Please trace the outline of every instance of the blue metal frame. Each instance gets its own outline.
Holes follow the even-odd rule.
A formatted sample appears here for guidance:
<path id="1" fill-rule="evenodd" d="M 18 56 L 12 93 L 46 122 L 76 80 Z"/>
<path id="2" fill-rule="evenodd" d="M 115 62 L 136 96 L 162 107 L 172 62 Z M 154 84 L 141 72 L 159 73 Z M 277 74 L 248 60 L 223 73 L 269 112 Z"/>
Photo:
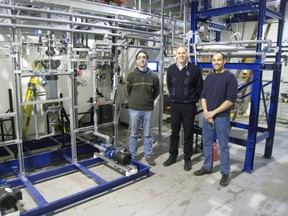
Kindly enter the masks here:
<path id="1" fill-rule="evenodd" d="M 277 109 L 279 96 L 279 90 L 281 74 L 281 60 L 282 44 L 284 24 L 284 19 L 286 4 L 287 0 L 281 0 L 279 13 L 272 11 L 266 7 L 266 0 L 262 0 L 257 2 L 247 0 L 241 3 L 222 8 L 212 9 L 207 9 L 207 6 L 205 6 L 203 11 L 197 11 L 197 1 L 192 1 L 191 10 L 191 29 L 193 33 L 197 33 L 197 22 L 202 21 L 209 20 L 210 17 L 231 14 L 235 14 L 235 19 L 231 18 L 228 22 L 232 23 L 236 21 L 246 21 L 238 18 L 244 13 L 252 13 L 253 17 L 257 13 L 258 28 L 257 37 L 258 40 L 262 40 L 263 28 L 266 19 L 274 18 L 279 20 L 278 29 L 277 45 L 280 49 L 276 55 L 276 60 L 275 64 L 267 64 L 261 60 L 260 56 L 257 57 L 253 63 L 229 63 L 225 64 L 225 68 L 242 70 L 244 69 L 253 70 L 253 80 L 245 85 L 239 88 L 239 90 L 243 89 L 251 85 L 252 91 L 244 96 L 243 97 L 251 96 L 251 106 L 249 120 L 249 124 L 231 122 L 231 126 L 248 130 L 247 140 L 239 139 L 240 138 L 230 137 L 230 142 L 241 145 L 246 147 L 246 153 L 243 171 L 250 173 L 253 171 L 254 159 L 256 144 L 266 139 L 264 158 L 271 158 L 273 146 L 275 130 Z M 258 120 L 261 97 L 261 93 L 264 94 L 263 89 L 268 84 L 272 84 L 271 99 L 270 106 L 268 112 L 265 100 L 263 100 L 264 104 L 265 113 L 267 116 L 267 128 L 262 128 L 258 127 Z M 273 70 L 273 80 L 265 84 L 262 84 L 262 75 L 264 70 Z M 197 62 L 197 65 L 202 68 L 212 68 L 212 64 L 204 62 Z M 257 44 L 256 49 L 257 52 L 262 52 L 262 44 Z M 195 132 L 201 134 L 201 130 L 197 127 Z M 230 4 L 233 4 L 234 0 L 229 0 Z M 194 56 L 190 61 L 195 62 Z M 205 5 L 210 5 L 206 0 Z M 192 43 L 196 42 L 192 37 Z"/>
<path id="2" fill-rule="evenodd" d="M 203 18 L 215 16 L 219 16 L 229 14 L 236 14 L 237 16 L 238 17 L 233 17 L 228 21 L 233 23 L 235 22 L 252 21 L 257 21 L 260 16 L 254 15 L 253 17 L 253 13 L 255 13 L 259 14 L 261 9 L 261 7 L 265 6 L 265 12 L 262 16 L 266 19 L 282 19 L 284 14 L 278 13 L 266 7 L 266 1 L 262 0 L 258 2 L 247 1 L 243 3 L 240 3 L 232 5 L 232 4 L 226 7 L 222 8 L 210 9 L 203 11 L 198 11 L 197 14 L 197 18 Z M 247 15 L 248 12 L 252 13 L 252 15 Z M 246 15 L 244 16 L 240 16 L 244 14 Z"/>
<path id="3" fill-rule="evenodd" d="M 26 171 L 37 168 L 43 168 L 54 163 L 65 162 L 67 165 L 49 169 L 24 175 L 19 174 L 13 179 L 7 181 L 11 188 L 25 188 L 31 197 L 37 205 L 37 207 L 21 213 L 21 215 L 30 216 L 34 215 L 36 216 L 41 215 L 61 209 L 83 200 L 94 196 L 142 177 L 149 176 L 150 170 L 149 172 L 150 167 L 133 160 L 130 163 L 138 168 L 138 172 L 129 176 L 124 176 L 108 181 L 107 181 L 91 171 L 87 168 L 104 162 L 99 158 L 92 158 L 83 160 L 73 164 L 71 157 L 71 148 L 67 147 L 59 150 L 44 153 L 33 156 L 24 157 L 24 163 Z M 59 199 L 52 202 L 48 202 L 35 187 L 34 184 L 42 181 L 49 180 L 52 178 L 56 178 L 60 176 L 70 174 L 76 172 L 84 173 L 87 178 L 92 179 L 96 182 L 95 186 L 80 192 Z M 19 165 L 18 160 L 14 160 L 0 163 L 0 176 L 8 176 L 18 172 L 18 167 Z M 95 148 L 87 144 L 77 145 L 78 156 L 90 154 L 96 150 Z"/>
<path id="4" fill-rule="evenodd" d="M 260 96 L 262 85 L 262 75 L 263 71 L 261 70 L 253 70 L 253 80 L 256 80 L 252 84 L 251 103 L 250 101 L 251 106 L 250 111 L 247 142 L 245 161 L 244 167 L 244 171 L 251 173 L 253 169 L 255 152 L 257 140 L 257 132 L 258 120 L 260 105 Z M 263 34 L 263 29 L 265 22 L 265 18 L 266 0 L 262 0 L 264 1 L 259 2 L 259 18 L 258 23 L 257 40 L 260 40 Z M 257 56 L 255 60 L 256 65 L 257 64 L 262 64 L 262 60 L 261 57 Z M 256 46 L 256 51 L 259 52 L 262 50 L 262 44 L 258 43 Z"/>
<path id="5" fill-rule="evenodd" d="M 279 19 L 278 28 L 277 45 L 279 49 L 276 55 L 275 68 L 273 71 L 273 78 L 271 96 L 271 100 L 269 112 L 269 119 L 268 126 L 269 124 L 270 137 L 266 140 L 264 156 L 266 158 L 271 158 L 272 154 L 274 139 L 276 123 L 277 112 L 279 96 L 280 87 L 281 75 L 281 71 L 282 67 L 281 62 L 282 47 L 283 35 L 285 18 L 286 0 L 281 0 L 280 5 L 280 11 L 281 19 Z"/>
<path id="6" fill-rule="evenodd" d="M 239 4 L 222 8 L 211 9 L 204 11 L 198 11 L 196 12 L 197 16 L 197 18 L 202 18 L 215 16 L 219 16 L 229 14 L 234 14 L 248 12 L 257 12 L 259 7 L 258 4 L 258 2 L 251 2 L 249 3 Z"/>

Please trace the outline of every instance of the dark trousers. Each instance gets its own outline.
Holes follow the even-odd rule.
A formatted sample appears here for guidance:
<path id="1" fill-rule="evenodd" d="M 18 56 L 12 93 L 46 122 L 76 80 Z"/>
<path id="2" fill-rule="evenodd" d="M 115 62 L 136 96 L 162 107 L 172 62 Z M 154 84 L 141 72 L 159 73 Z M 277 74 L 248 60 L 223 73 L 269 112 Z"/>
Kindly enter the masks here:
<path id="1" fill-rule="evenodd" d="M 191 158 L 193 150 L 193 141 L 194 121 L 196 113 L 196 103 L 184 104 L 171 103 L 170 105 L 171 119 L 171 129 L 172 129 L 170 137 L 170 145 L 169 152 L 171 157 L 177 158 L 178 154 L 179 138 L 180 138 L 179 134 L 181 129 L 181 124 L 183 125 L 184 137 L 184 160 L 187 160 Z"/>

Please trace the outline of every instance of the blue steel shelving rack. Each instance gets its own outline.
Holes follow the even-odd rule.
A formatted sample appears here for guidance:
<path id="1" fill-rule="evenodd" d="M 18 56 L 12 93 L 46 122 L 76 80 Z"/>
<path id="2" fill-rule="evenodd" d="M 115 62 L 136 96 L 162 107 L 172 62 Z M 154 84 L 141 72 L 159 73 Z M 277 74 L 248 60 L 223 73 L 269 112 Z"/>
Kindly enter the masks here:
<path id="1" fill-rule="evenodd" d="M 242 70 L 244 69 L 253 70 L 253 78 L 251 82 L 239 88 L 239 91 L 251 85 L 252 91 L 245 96 L 251 95 L 251 106 L 250 110 L 249 123 L 245 124 L 236 122 L 231 122 L 231 126 L 243 129 L 248 130 L 247 139 L 241 139 L 233 137 L 230 137 L 230 142 L 241 145 L 246 147 L 246 154 L 243 172 L 252 173 L 253 169 L 256 144 L 266 139 L 264 157 L 270 159 L 272 155 L 275 131 L 277 110 L 279 95 L 279 90 L 281 75 L 281 61 L 282 45 L 284 25 L 285 18 L 286 0 L 281 0 L 280 5 L 279 12 L 276 12 L 268 8 L 266 0 L 261 0 L 257 2 L 246 0 L 241 2 L 232 0 L 227 1 L 229 6 L 221 8 L 209 9 L 210 1 L 204 0 L 203 6 L 204 10 L 198 11 L 198 1 L 193 0 L 191 6 L 191 29 L 193 33 L 192 43 L 195 43 L 196 39 L 195 33 L 197 32 L 197 22 L 207 20 L 211 17 L 215 16 L 219 16 L 227 14 L 233 14 L 233 18 L 229 20 L 230 23 L 254 21 L 258 22 L 257 40 L 261 40 L 265 20 L 272 19 L 278 20 L 278 29 L 277 44 L 278 50 L 275 57 L 275 63 L 270 64 L 263 62 L 260 56 L 256 56 L 254 63 L 229 63 L 225 64 L 225 68 Z M 258 126 L 258 121 L 260 102 L 264 94 L 263 88 L 268 85 L 271 85 L 271 95 L 269 111 L 264 100 L 264 106 L 267 122 L 267 127 L 265 128 Z M 264 84 L 262 82 L 262 75 L 264 70 L 270 70 L 273 74 L 273 80 Z M 211 63 L 200 62 L 196 63 L 202 68 L 212 68 Z M 258 52 L 262 51 L 262 44 L 257 43 L 256 50 Z M 247 13 L 251 12 L 251 16 L 243 16 L 243 14 Z M 216 35 L 219 40 L 219 31 Z M 195 61 L 194 56 L 191 61 Z"/>

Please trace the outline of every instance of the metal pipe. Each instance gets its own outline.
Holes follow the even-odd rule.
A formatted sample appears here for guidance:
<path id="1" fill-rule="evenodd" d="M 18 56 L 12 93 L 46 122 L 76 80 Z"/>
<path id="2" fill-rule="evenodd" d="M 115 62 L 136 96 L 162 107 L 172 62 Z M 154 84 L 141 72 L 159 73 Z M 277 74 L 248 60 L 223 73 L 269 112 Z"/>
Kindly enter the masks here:
<path id="1" fill-rule="evenodd" d="M 160 50 L 159 49 L 161 48 L 159 47 L 151 47 L 147 46 L 135 45 L 131 45 L 126 43 L 122 44 L 116 43 L 109 43 L 109 45 L 113 47 L 113 46 L 118 47 L 126 48 L 130 47 L 137 48 L 152 49 Z M 97 63 L 99 61 L 115 61 L 117 60 L 105 59 L 97 59 Z M 74 48 L 73 50 L 75 50 Z"/>
<path id="2" fill-rule="evenodd" d="M 72 16 L 76 18 L 92 19 L 95 20 L 111 22 L 111 21 L 126 24 L 139 26 L 139 21 L 135 21 L 135 19 L 133 20 L 134 19 L 129 20 L 129 17 L 126 17 L 127 20 L 112 18 L 103 17 L 91 15 L 87 15 L 75 13 L 74 14 L 66 12 L 49 10 L 49 11 L 41 9 L 23 7 L 19 7 L 21 8 L 25 11 L 30 11 L 44 13 L 45 13 L 68 16 Z M 17 18 L 31 20 L 48 21 L 47 19 L 43 18 L 31 17 L 18 15 L 0 14 L 0 17 L 5 18 L 9 18 L 13 19 Z M 154 28 L 159 26 L 160 22 L 151 19 L 150 21 L 149 19 L 149 23 L 145 22 L 140 22 L 142 27 L 143 26 Z M 52 22 L 58 23 L 57 22 L 61 23 L 70 23 L 70 21 L 58 20 L 60 19 L 56 20 L 49 19 L 51 23 Z M 141 19 L 145 21 L 147 20 L 145 19 Z M 153 23 L 154 21 L 154 24 L 150 24 L 151 22 Z M 1 7 L 3 5 L 0 5 L 0 9 Z M 9 8 L 10 10 L 12 7 Z"/>
<path id="3" fill-rule="evenodd" d="M 76 138 L 82 141 L 88 143 L 86 144 L 90 144 L 97 148 L 101 151 L 102 151 L 102 152 L 106 150 L 106 148 L 100 145 L 99 144 L 89 140 L 83 138 L 79 136 Z M 93 132 L 91 131 L 90 131 L 91 133 Z"/>
<path id="4" fill-rule="evenodd" d="M 24 16 L 18 15 L 2 14 L 0 14 L 0 18 L 17 19 L 24 20 L 41 21 L 50 22 L 66 24 L 71 24 L 74 22 L 65 20 L 57 19 L 46 18 L 38 17 Z"/>
<path id="5" fill-rule="evenodd" d="M 37 105 L 34 104 L 33 107 L 34 111 L 34 115 L 35 129 L 36 140 L 39 140 L 39 136 L 38 123 L 38 117 L 37 113 L 38 115 Z M 37 98 L 35 94 L 34 101 L 36 101 L 36 97 Z"/>
<path id="6" fill-rule="evenodd" d="M 75 133 L 85 132 L 86 131 L 93 130 L 94 126 L 86 126 L 88 127 L 84 127 L 78 128 L 72 131 Z M 101 128 L 113 126 L 115 123 L 111 122 L 109 123 L 105 123 L 96 125 L 98 126 L 98 129 Z"/>
<path id="7" fill-rule="evenodd" d="M 51 28 L 52 27 L 42 26 L 28 25 L 18 24 L 14 24 L 0 23 L 0 26 L 15 28 L 26 28 L 43 29 L 50 30 Z M 123 37 L 123 34 L 115 34 L 107 32 L 99 32 L 83 30 L 73 29 L 66 29 L 65 31 L 69 32 L 84 33 L 89 34 L 87 33 L 94 34 L 100 34 L 105 35 L 107 34 L 111 36 L 116 36 Z M 95 26 L 99 28 L 106 28 L 122 30 L 127 30 L 127 29 L 115 27 L 111 27 L 107 26 L 104 27 L 100 25 L 83 23 L 78 23 L 76 24 L 83 25 L 91 26 L 95 27 Z M 156 42 L 159 42 L 159 40 L 138 37 L 139 38 L 139 39 L 144 40 Z M 146 34 L 147 36 L 147 32 L 146 31 L 134 30 L 129 29 L 129 31 L 133 32 L 139 32 L 142 34 Z M 63 31 L 63 29 L 53 28 L 54 31 Z M 150 33 L 150 35 L 156 36 L 160 35 L 157 33 Z M 131 38 L 132 39 L 137 38 L 137 37 L 133 36 L 129 36 L 128 34 L 127 38 Z M 65 21 L 64 23 L 75 23 L 71 21 Z M 116 46 L 123 46 L 125 45 L 117 44 L 113 44 Z M 49 19 L 41 19 L 47 21 L 52 21 Z M 59 22 L 59 20 L 55 20 L 55 22 Z M 40 19 L 36 18 L 35 18 L 36 21 Z M 142 46 L 142 48 L 147 48 L 144 46 Z M 32 19 L 34 18 L 29 18 Z"/>
<path id="8" fill-rule="evenodd" d="M 49 3 L 54 4 L 61 6 L 61 5 L 66 7 L 68 5 L 74 9 L 73 13 L 69 12 L 58 11 L 52 10 L 33 8 L 24 7 L 15 5 L 10 5 L 0 4 L 0 8 L 4 8 L 14 10 L 30 11 L 34 12 L 54 14 L 66 16 L 79 17 L 94 19 L 97 19 L 103 21 L 110 21 L 112 20 L 106 17 L 102 17 L 91 15 L 87 15 L 87 13 L 95 13 L 95 11 L 104 15 L 102 16 L 107 16 L 107 14 L 111 14 L 112 17 L 118 14 L 128 19 L 129 20 L 115 20 L 116 22 L 127 23 L 137 25 L 145 23 L 146 26 L 151 27 L 159 26 L 160 22 L 161 21 L 157 22 L 157 20 L 160 20 L 160 16 L 153 14 L 153 15 L 139 11 L 128 9 L 123 7 L 119 8 L 107 5 L 100 4 L 93 2 L 92 6 L 88 1 L 78 1 L 80 0 L 74 1 L 73 0 L 65 1 L 66 0 L 61 1 L 55 0 L 57 1 L 49 1 Z M 169 26 L 174 25 L 180 27 L 182 26 L 182 21 L 178 20 L 174 20 L 174 22 L 169 18 L 165 18 L 164 21 Z M 141 20 L 145 21 L 149 21 L 149 23 L 142 22 Z M 33 2 L 43 2 L 38 0 Z M 154 25 L 150 23 L 154 21 Z M 47 1 L 42 1 L 47 4 Z"/>
<path id="9" fill-rule="evenodd" d="M 37 17 L 32 17 L 19 15 L 1 14 L 0 13 L 0 17 L 3 18 L 15 19 L 26 20 L 40 21 L 44 22 L 55 23 L 72 24 L 76 25 L 85 26 L 96 27 L 102 29 L 116 29 L 129 31 L 134 32 L 146 32 L 147 34 L 147 29 L 144 31 L 137 30 L 133 28 L 125 28 L 110 26 L 105 25 L 105 26 L 101 25 L 97 25 L 94 21 L 94 23 L 79 22 L 75 22 L 67 20 L 56 19 Z M 137 22 L 129 20 L 126 21 L 118 19 L 114 19 L 110 18 L 110 19 L 106 18 L 102 19 L 101 17 L 93 16 L 89 16 L 89 18 L 94 19 L 92 20 L 99 19 L 99 21 L 118 22 L 128 24 L 134 27 L 137 26 L 142 26 L 147 28 L 148 27 L 157 30 L 159 23 L 151 24 L 144 22 Z M 68 13 L 65 15 L 70 16 L 77 17 L 77 14 L 70 14 Z M 48 13 L 47 10 L 44 10 L 45 13 Z M 49 9 L 49 15 L 51 11 Z M 84 18 L 88 18 L 87 16 Z"/>
<path id="10" fill-rule="evenodd" d="M 171 53 L 173 53 L 173 47 L 175 44 L 175 28 L 176 27 L 172 26 L 172 30 L 171 43 Z"/>
<path id="11" fill-rule="evenodd" d="M 6 58 L 10 57 L 8 53 L 7 55 L 0 55 L 0 58 Z"/>
<path id="12" fill-rule="evenodd" d="M 9 109 L 11 113 L 15 113 L 15 115 L 14 118 L 11 118 L 12 135 L 12 139 L 16 139 L 16 133 L 15 120 L 17 117 L 17 116 L 16 112 L 14 112 L 14 106 L 15 108 L 12 94 L 12 89 L 10 88 L 8 89 L 9 103 Z"/>
<path id="13" fill-rule="evenodd" d="M 229 47 L 231 48 L 227 47 L 213 47 L 213 44 L 211 47 L 207 48 L 197 48 L 196 50 L 199 52 L 215 51 L 232 52 L 250 51 L 255 51 L 255 48 L 250 48 L 252 47 L 247 48 L 243 47 Z M 271 53 L 270 51 L 269 53 Z"/>
<path id="14" fill-rule="evenodd" d="M 160 40 L 158 39 L 145 38 L 143 37 L 144 35 L 137 36 L 131 35 L 124 35 L 128 38 L 133 39 L 138 39 L 150 41 L 154 42 L 158 42 L 159 44 Z"/>
<path id="15" fill-rule="evenodd" d="M 229 41 L 232 42 L 232 38 L 237 36 L 238 35 L 241 40 L 242 38 L 241 33 L 237 32 L 233 33 L 229 38 Z"/>
<path id="16" fill-rule="evenodd" d="M 149 0 L 149 2 L 148 7 L 149 5 L 148 13 L 152 13 L 152 8 L 151 10 L 152 4 L 152 0 Z"/>
<path id="17" fill-rule="evenodd" d="M 4 146 L 5 149 L 9 154 L 12 158 L 12 159 L 16 159 L 15 156 L 16 156 L 14 152 L 9 148 L 6 146 Z"/>
<path id="18" fill-rule="evenodd" d="M 15 117 L 17 113 L 15 112 L 11 112 L 13 113 L 9 113 L 1 114 L 0 112 L 0 118 L 6 118 L 11 117 Z"/>
<path id="19" fill-rule="evenodd" d="M 14 73 L 15 79 L 14 83 L 14 87 L 16 95 L 15 100 L 15 104 L 17 116 L 15 119 L 16 133 L 16 138 L 20 140 L 20 141 L 17 145 L 18 158 L 19 166 L 19 175 L 20 177 L 25 175 L 24 156 L 23 145 L 22 141 L 23 133 L 22 129 L 23 127 L 22 108 L 20 104 L 23 98 L 21 88 L 22 90 L 22 86 L 21 79 L 18 75 Z M 12 43 L 14 50 L 15 57 L 13 57 L 13 61 L 12 62 L 14 70 L 15 71 L 16 69 L 16 71 L 21 69 L 20 56 L 20 52 L 18 47 L 17 49 L 17 44 L 15 47 L 15 44 L 20 43 L 19 36 L 19 30 L 15 29 L 12 29 L 12 32 L 11 37 L 13 42 Z M 11 21 L 14 22 L 16 21 Z"/>
<path id="20" fill-rule="evenodd" d="M 111 104 L 113 104 L 112 109 L 113 107 L 113 123 L 116 123 L 114 124 L 113 125 L 113 138 L 114 136 L 113 142 L 113 146 L 118 147 L 119 133 L 119 124 L 118 120 L 119 104 L 118 91 L 118 87 L 120 84 L 120 79 L 122 79 L 123 78 L 119 76 L 118 63 L 119 54 L 118 50 L 114 48 L 112 48 L 112 55 L 115 56 L 115 60 L 117 60 L 113 63 L 114 64 L 110 63 L 113 68 L 113 76 L 112 97 L 110 94 L 110 99 L 113 103 Z M 116 38 L 112 38 L 112 40 L 115 44 L 118 40 L 118 38 L 114 37 Z M 119 25 L 118 21 L 117 23 L 114 23 L 118 26 Z M 115 16 L 118 17 L 118 15 Z"/>
<path id="21" fill-rule="evenodd" d="M 81 104 L 74 107 L 79 109 L 80 108 L 89 108 L 87 107 L 91 108 L 93 105 L 93 103 L 87 103 L 85 104 Z"/>
<path id="22" fill-rule="evenodd" d="M 121 7 L 121 8 L 114 7 L 109 5 L 100 4 L 95 2 L 84 1 L 78 0 L 77 1 L 73 0 L 61 0 L 63 1 L 55 0 L 49 0 L 49 4 L 50 3 L 54 5 L 59 5 L 65 6 L 66 9 L 68 4 L 70 7 L 74 8 L 74 12 L 80 11 L 91 12 L 96 12 L 94 11 L 104 14 L 109 14 L 113 15 L 113 16 L 117 14 L 123 16 L 146 19 L 152 18 L 157 16 L 153 15 L 143 12 L 126 8 Z M 68 13 L 66 12 L 56 11 L 50 10 L 48 11 L 44 9 L 31 8 L 13 5 L 8 5 L 0 4 L 0 8 L 4 8 L 18 10 L 28 11 L 58 14 L 64 15 L 68 15 Z M 42 2 L 47 4 L 47 0 L 34 0 L 34 2 Z"/>
<path id="23" fill-rule="evenodd" d="M 88 131 L 93 131 L 94 126 L 86 126 L 88 127 L 83 127 L 75 129 L 73 132 L 74 133 L 78 133 L 85 132 L 86 133 Z"/>
<path id="24" fill-rule="evenodd" d="M 109 136 L 98 132 L 98 123 L 97 106 L 98 108 L 97 99 L 97 77 L 98 74 L 97 69 L 97 58 L 96 60 L 97 52 L 97 47 L 98 45 L 103 46 L 109 46 L 109 43 L 102 43 L 100 44 L 96 42 L 93 43 L 92 52 L 92 58 L 93 56 L 92 63 L 92 67 L 93 73 L 92 80 L 93 92 L 92 97 L 93 101 L 94 113 L 94 129 L 93 134 L 96 136 L 98 136 L 105 139 L 106 140 L 106 144 L 111 144 L 110 138 Z"/>
<path id="25" fill-rule="evenodd" d="M 110 137 L 107 135 L 103 134 L 99 132 L 98 131 L 97 127 L 96 126 L 93 132 L 94 135 L 102 138 L 106 140 L 106 144 L 109 145 L 111 145 Z"/>
<path id="26" fill-rule="evenodd" d="M 0 41 L 0 44 L 3 45 L 7 45 L 11 46 L 12 42 L 11 44 L 11 41 Z"/>
<path id="27" fill-rule="evenodd" d="M 280 0 L 276 0 L 274 1 L 266 2 L 266 7 L 280 4 L 282 2 Z"/>
<path id="28" fill-rule="evenodd" d="M 136 48 L 142 48 L 156 50 L 161 50 L 162 49 L 160 45 L 160 47 L 151 47 L 147 46 L 135 45 L 129 45 L 129 47 L 133 48 L 131 47 Z"/>
<path id="29" fill-rule="evenodd" d="M 66 98 L 53 99 L 45 100 L 29 101 L 22 102 L 18 103 L 22 106 L 25 105 L 32 105 L 39 104 L 52 103 L 65 101 L 69 101 L 71 99 L 68 97 L 64 97 Z"/>
<path id="30" fill-rule="evenodd" d="M 228 56 L 239 57 L 239 58 L 241 57 L 245 57 L 249 56 L 253 57 L 258 56 L 264 56 L 267 54 L 264 52 L 258 52 L 254 51 L 256 52 L 248 52 L 244 53 L 238 52 L 223 52 L 223 54 L 225 54 L 228 58 Z M 196 54 L 194 53 L 190 53 L 189 57 L 190 56 L 196 56 L 194 55 L 203 56 L 211 56 L 215 54 L 214 52 L 196 52 Z M 174 57 L 177 55 L 173 54 L 167 54 L 167 57 Z"/>
<path id="31" fill-rule="evenodd" d="M 19 28 L 39 29 L 47 30 L 51 30 L 51 27 L 42 26 L 32 25 L 14 24 L 12 24 L 0 23 L 0 26 L 4 27 Z M 121 36 L 121 34 L 115 34 L 107 32 L 88 31 L 86 30 L 68 29 L 65 29 L 66 32 L 78 33 L 97 34 L 103 35 L 116 36 Z M 62 28 L 53 28 L 53 31 L 59 31 L 63 32 L 64 29 Z"/>
<path id="32" fill-rule="evenodd" d="M 50 134 L 39 136 L 38 134 L 36 137 L 37 140 L 39 140 L 49 137 L 55 136 L 56 135 L 54 126 L 52 127 L 51 128 L 52 132 Z"/>
<path id="33" fill-rule="evenodd" d="M 70 81 L 69 97 L 70 99 L 69 103 L 70 107 L 69 106 L 70 118 L 70 122 L 71 152 L 71 158 L 73 163 L 77 163 L 78 158 L 77 155 L 77 144 L 76 135 L 74 131 L 77 127 L 77 118 L 75 110 L 75 105 L 74 101 L 75 97 L 75 76 L 73 76 L 73 73 L 75 73 L 74 68 L 74 64 L 70 61 L 70 58 L 68 58 L 68 62 L 67 67 L 69 72 L 70 71 L 71 72 Z M 71 42 L 67 44 L 67 56 L 73 56 L 74 52 L 73 53 L 73 48 L 75 43 L 74 39 L 75 37 L 74 32 L 67 32 L 67 37 L 71 39 Z M 71 7 L 69 9 L 69 13 L 75 13 L 74 9 L 75 8 Z M 74 16 L 70 16 L 68 20 L 73 21 Z M 67 27 L 73 28 L 75 28 L 73 24 Z"/>
<path id="34" fill-rule="evenodd" d="M 158 141 L 160 146 L 162 143 L 162 136 L 163 118 L 163 88 L 164 70 L 164 35 L 164 29 L 163 31 L 164 25 L 164 0 L 161 0 L 161 43 L 160 48 L 161 46 L 160 53 L 160 65 L 159 72 L 160 70 L 159 77 L 160 92 L 159 97 L 159 117 L 158 122 L 159 120 L 158 135 Z"/>
<path id="35" fill-rule="evenodd" d="M 16 139 L 12 140 L 6 141 L 3 142 L 0 142 L 0 147 L 11 145 L 18 144 L 22 142 L 22 140 Z"/>
<path id="36" fill-rule="evenodd" d="M 65 73 L 50 73 L 51 72 L 54 70 L 50 71 L 52 70 L 41 70 L 42 71 L 43 71 L 45 72 L 38 72 L 36 71 L 40 71 L 40 70 L 32 70 L 34 71 L 28 70 L 23 70 L 20 72 L 21 74 L 20 75 L 21 78 L 25 77 L 38 76 L 53 75 L 71 75 L 71 72 L 67 73 L 69 72 Z M 49 71 L 49 73 L 46 72 L 45 71 Z M 22 74 L 21 72 L 23 72 Z"/>
<path id="37" fill-rule="evenodd" d="M 57 135 L 55 134 L 55 130 L 54 125 L 53 123 L 51 130 L 53 131 L 50 133 L 45 135 L 39 136 L 39 122 L 38 113 L 38 109 L 37 105 L 40 103 L 36 103 L 38 102 L 37 97 L 34 97 L 34 101 L 30 101 L 32 102 L 36 102 L 33 104 L 34 115 L 35 129 L 35 139 L 38 140 L 49 137 Z M 24 103 L 26 103 L 25 101 Z"/>
<path id="38" fill-rule="evenodd" d="M 141 2 L 143 1 L 139 0 L 138 0 L 139 6 L 138 5 L 138 10 L 141 11 Z"/>
<path id="39" fill-rule="evenodd" d="M 203 42 L 197 43 L 197 46 L 210 45 L 222 45 L 239 44 L 254 44 L 258 43 L 256 44 L 265 43 L 269 44 L 271 43 L 272 45 L 272 41 L 267 39 L 263 40 L 249 40 L 233 41 L 229 41 L 213 42 Z"/>
<path id="40" fill-rule="evenodd" d="M 187 12 L 186 3 L 184 3 L 184 7 L 183 11 L 184 9 L 183 18 L 183 33 L 186 34 L 187 30 L 186 21 L 187 23 Z M 185 44 L 185 38 L 183 38 L 183 44 Z M 182 0 L 181 1 L 182 3 Z"/>
<path id="41" fill-rule="evenodd" d="M 136 33 L 144 34 L 148 34 L 148 32 L 143 30 L 139 30 L 132 28 L 127 28 L 117 27 L 106 25 L 105 26 L 98 24 L 94 23 L 76 22 L 71 21 L 59 20 L 46 18 L 30 17 L 20 16 L 16 16 L 12 18 L 18 18 L 21 20 L 25 19 L 27 20 L 40 21 L 44 22 L 42 21 L 53 23 L 72 24 L 82 26 L 86 26 L 101 29 L 103 29 L 108 30 L 106 29 L 115 30 L 123 30 Z M 8 27 L 19 27 L 26 28 L 47 29 L 51 29 L 52 27 L 50 26 L 31 25 L 19 24 L 12 24 L 2 23 L 1 26 Z M 95 35 L 95 31 L 88 31 L 76 29 L 73 30 L 65 29 L 65 31 L 72 31 L 84 33 L 91 33 L 93 32 Z M 54 31 L 58 31 L 62 30 L 63 32 L 63 28 L 57 28 L 53 27 L 53 32 Z M 0 15 L 0 19 L 2 17 L 13 17 L 10 15 Z M 150 35 L 159 35 L 158 33 L 154 34 L 156 33 L 149 32 Z M 97 34 L 106 34 L 106 31 L 105 33 L 101 32 L 97 32 Z M 113 36 L 119 36 L 120 38 L 121 34 L 117 34 Z M 114 34 L 107 32 L 107 34 L 112 35 Z M 141 24 L 142 27 L 143 25 L 146 29 L 146 26 Z M 158 30 L 156 29 L 155 29 L 156 32 Z M 114 20 L 110 20 L 110 22 L 112 21 Z M 157 26 L 153 27 L 157 28 Z"/>
<path id="42" fill-rule="evenodd" d="M 225 56 L 230 57 L 248 57 L 263 56 L 266 54 L 262 52 L 258 52 L 244 53 L 239 53 L 241 52 L 237 53 L 239 52 L 235 53 L 227 52 L 226 54 L 225 52 L 222 54 L 225 54 Z M 197 51 L 197 55 L 200 56 L 211 56 L 215 54 L 216 53 L 211 52 L 203 53 L 198 53 Z M 193 57 L 193 54 L 192 55 Z"/>
<path id="43" fill-rule="evenodd" d="M 70 98 L 70 127 L 71 135 L 70 133 L 71 141 L 71 158 L 73 163 L 76 163 L 78 159 L 77 154 L 77 150 L 76 143 L 77 145 L 76 138 L 76 134 L 71 131 L 74 131 L 77 126 L 75 110 L 75 106 L 74 102 L 75 96 L 75 78 L 76 77 L 72 76 L 70 78 L 70 90 L 69 94 Z M 68 48 L 68 55 L 72 53 L 71 51 L 72 47 L 71 46 L 69 50 Z M 71 68 L 72 64 L 71 63 L 67 65 L 69 65 L 69 69 L 72 71 L 73 69 Z"/>

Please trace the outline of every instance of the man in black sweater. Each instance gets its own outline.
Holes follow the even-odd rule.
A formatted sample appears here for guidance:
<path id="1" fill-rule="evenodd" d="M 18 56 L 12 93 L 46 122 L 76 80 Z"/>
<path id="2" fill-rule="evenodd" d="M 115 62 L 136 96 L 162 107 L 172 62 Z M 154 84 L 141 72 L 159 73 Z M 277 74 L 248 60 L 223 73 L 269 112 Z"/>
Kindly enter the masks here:
<path id="1" fill-rule="evenodd" d="M 190 171 L 192 167 L 191 159 L 193 148 L 193 139 L 194 121 L 196 113 L 196 104 L 200 97 L 203 85 L 203 81 L 201 72 L 200 68 L 194 65 L 188 61 L 188 49 L 184 46 L 179 46 L 176 50 L 176 63 L 171 65 L 168 69 L 167 74 L 167 85 L 169 93 L 170 100 L 171 122 L 171 129 L 172 129 L 170 137 L 169 158 L 162 164 L 165 166 L 169 166 L 177 161 L 179 140 L 179 133 L 181 128 L 181 124 L 183 125 L 184 135 L 184 171 Z"/>
<path id="2" fill-rule="evenodd" d="M 238 84 L 236 76 L 232 73 L 224 69 L 224 65 L 226 62 L 225 56 L 221 53 L 215 53 L 212 57 L 212 64 L 215 72 L 210 74 L 206 77 L 203 90 L 201 94 L 201 102 L 203 110 L 203 125 L 202 132 L 204 156 L 205 157 L 203 165 L 201 169 L 194 172 L 195 175 L 199 176 L 212 173 L 213 165 L 213 149 L 214 133 L 216 132 L 220 150 L 220 170 L 222 177 L 220 181 L 220 186 L 226 186 L 229 184 L 230 162 L 230 155 L 228 143 L 229 141 L 230 119 L 230 111 L 232 106 L 237 98 Z"/>
<path id="3" fill-rule="evenodd" d="M 160 88 L 159 87 L 159 80 L 157 74 L 148 68 L 147 69 L 148 54 L 143 51 L 139 51 L 136 55 L 136 60 L 137 66 L 134 71 L 128 74 L 127 79 L 125 85 L 125 94 L 129 101 L 128 103 L 129 107 L 130 125 L 129 148 L 131 154 L 133 159 L 137 159 L 138 151 L 138 138 L 139 128 L 142 124 L 143 130 L 143 134 L 144 156 L 146 160 L 150 166 L 155 166 L 156 164 L 154 160 L 151 156 L 153 151 L 152 145 L 151 124 L 151 120 L 150 120 L 153 108 L 154 108 L 154 100 L 158 97 Z"/>

